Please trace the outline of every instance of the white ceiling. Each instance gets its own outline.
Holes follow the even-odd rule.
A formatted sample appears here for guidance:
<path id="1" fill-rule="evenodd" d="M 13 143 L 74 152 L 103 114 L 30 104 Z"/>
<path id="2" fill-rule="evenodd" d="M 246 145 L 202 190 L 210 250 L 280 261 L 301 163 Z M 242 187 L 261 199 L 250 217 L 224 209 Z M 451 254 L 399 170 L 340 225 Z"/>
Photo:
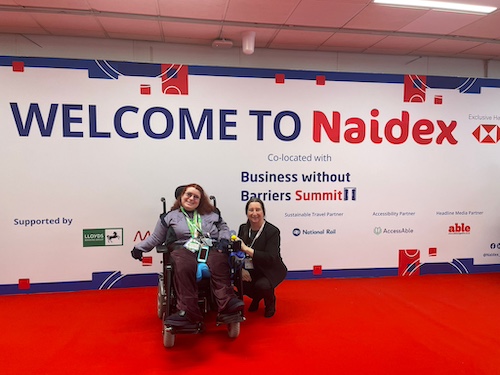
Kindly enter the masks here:
<path id="1" fill-rule="evenodd" d="M 255 48 L 348 52 L 356 53 L 428 56 L 441 56 L 500 60 L 500 9 L 489 15 L 454 13 L 440 11 L 398 8 L 373 4 L 371 0 L 0 0 L 0 33 L 20 34 L 31 40 L 37 39 L 33 35 L 65 36 L 138 40 L 211 46 L 213 40 L 222 38 L 232 40 L 235 48 L 241 45 L 241 32 L 248 30 L 256 31 Z M 476 4 L 500 7 L 500 0 L 457 0 Z"/>

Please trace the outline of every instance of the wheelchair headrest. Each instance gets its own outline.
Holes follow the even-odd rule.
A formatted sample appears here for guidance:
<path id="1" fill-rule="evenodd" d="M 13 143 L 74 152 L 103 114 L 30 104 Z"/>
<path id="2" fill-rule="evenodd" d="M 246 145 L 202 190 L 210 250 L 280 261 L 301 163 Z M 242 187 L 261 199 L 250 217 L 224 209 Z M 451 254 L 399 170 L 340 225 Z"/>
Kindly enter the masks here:
<path id="1" fill-rule="evenodd" d="M 179 199 L 178 198 L 181 194 L 183 190 L 186 186 L 187 185 L 182 185 L 178 187 L 177 187 L 175 191 L 175 199 Z"/>

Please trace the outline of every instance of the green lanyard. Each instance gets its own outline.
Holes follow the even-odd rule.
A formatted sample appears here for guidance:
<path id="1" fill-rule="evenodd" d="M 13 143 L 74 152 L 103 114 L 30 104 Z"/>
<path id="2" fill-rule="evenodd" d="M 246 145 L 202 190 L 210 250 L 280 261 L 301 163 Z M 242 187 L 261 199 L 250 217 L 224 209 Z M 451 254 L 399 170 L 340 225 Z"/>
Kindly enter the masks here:
<path id="1" fill-rule="evenodd" d="M 197 238 L 199 234 L 203 233 L 202 230 L 202 226 L 201 217 L 196 210 L 194 211 L 193 218 L 190 218 L 189 216 L 183 207 L 181 207 L 181 210 L 185 216 L 192 238 Z"/>

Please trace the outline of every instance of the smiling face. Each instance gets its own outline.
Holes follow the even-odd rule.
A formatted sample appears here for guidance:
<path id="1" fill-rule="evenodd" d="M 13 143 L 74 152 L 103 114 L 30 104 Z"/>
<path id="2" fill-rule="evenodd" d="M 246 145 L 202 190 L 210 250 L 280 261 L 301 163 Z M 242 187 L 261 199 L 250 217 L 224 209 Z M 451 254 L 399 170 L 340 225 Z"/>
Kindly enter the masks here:
<path id="1" fill-rule="evenodd" d="M 181 202 L 182 208 L 183 206 L 186 211 L 193 211 L 199 206 L 201 197 L 201 192 L 195 188 L 193 187 L 188 187 L 184 193 L 181 198 Z"/>
<path id="2" fill-rule="evenodd" d="M 247 213 L 247 217 L 250 223 L 253 230 L 259 230 L 262 225 L 264 221 L 264 214 L 263 209 L 260 203 L 258 202 L 251 202 L 248 206 Z"/>

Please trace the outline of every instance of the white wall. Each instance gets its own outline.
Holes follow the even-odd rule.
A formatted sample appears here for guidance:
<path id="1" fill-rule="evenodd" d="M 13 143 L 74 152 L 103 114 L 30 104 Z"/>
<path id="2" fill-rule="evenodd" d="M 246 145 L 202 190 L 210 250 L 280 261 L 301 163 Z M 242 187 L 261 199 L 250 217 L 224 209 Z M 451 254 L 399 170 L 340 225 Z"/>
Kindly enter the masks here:
<path id="1" fill-rule="evenodd" d="M 128 253 L 138 240 L 135 233 L 152 231 L 160 208 L 159 198 L 182 183 L 196 181 L 222 200 L 217 202 L 232 230 L 245 220 L 243 192 L 290 194 L 289 199 L 269 199 L 268 218 L 282 229 L 282 253 L 290 271 L 309 272 L 319 265 L 331 272 L 368 269 L 370 276 L 389 269 L 393 273 L 403 268 L 402 248 L 410 263 L 417 248 L 421 264 L 454 266 L 457 259 L 470 261 L 458 272 L 500 270 L 500 210 L 496 187 L 500 186 L 498 103 L 500 95 L 498 80 L 478 94 L 461 93 L 458 87 L 427 87 L 426 102 L 405 102 L 403 83 L 330 81 L 320 86 L 312 80 L 287 79 L 285 86 L 271 79 L 195 74 L 189 77 L 189 95 L 164 95 L 159 77 L 122 76 L 114 80 L 90 78 L 84 69 L 56 69 L 49 67 L 15 72 L 9 65 L 0 67 L 0 111 L 3 115 L 0 130 L 0 169 L 3 179 L 0 197 L 0 231 L 4 237 L 0 251 L 0 293 L 17 293 L 16 280 L 28 279 L 34 284 L 88 281 L 96 272 L 114 283 L 123 275 L 153 274 L 160 270 L 159 255 L 155 253 L 154 268 L 135 262 Z M 191 46 L 141 42 L 3 35 L 0 39 L 0 55 L 8 56 L 141 62 L 159 65 L 169 63 L 215 67 L 267 68 L 300 71 L 406 74 L 472 77 L 500 78 L 500 64 L 475 60 L 362 55 L 340 53 L 258 50 L 249 57 L 236 48 L 224 51 Z M 337 121 L 346 133 L 357 120 L 367 124 L 380 123 L 381 134 L 405 114 L 411 117 L 411 126 L 432 144 L 417 143 L 411 130 L 408 142 L 377 142 L 368 135 L 359 144 L 343 134 L 340 141 L 313 138 L 313 113 L 323 112 L 329 122 L 333 111 L 340 115 Z M 177 115 L 187 107 L 197 123 L 202 110 L 214 109 L 214 124 L 222 124 L 220 109 L 236 110 L 224 119 L 235 122 L 225 130 L 236 139 L 180 137 Z M 250 110 L 272 111 L 273 115 L 292 110 L 302 121 L 301 137 L 290 142 L 279 139 L 266 117 L 265 137 L 257 140 L 256 121 Z M 166 108 L 175 115 L 176 132 L 168 139 L 152 139 L 143 132 L 141 117 L 152 106 Z M 52 135 L 43 137 L 38 119 L 29 135 L 19 133 L 32 103 L 37 105 L 45 119 L 50 107 L 59 106 Z M 126 139 L 115 131 L 113 120 L 117 110 L 132 104 L 138 108 L 138 114 L 123 117 L 123 125 L 130 131 L 140 131 L 138 139 Z M 86 230 L 122 232 L 120 244 L 85 246 Z M 339 192 L 346 188 L 357 188 L 357 199 L 303 199 L 291 195 L 298 192 Z M 242 172 L 255 174 L 297 174 L 297 181 L 245 181 Z M 317 173 L 350 175 L 352 180 L 308 180 L 301 176 Z M 274 160 L 268 155 L 298 155 L 315 156 L 314 161 Z M 110 132 L 108 138 L 90 137 L 92 106 L 98 131 Z M 484 137 L 486 118 L 496 142 L 477 142 Z M 152 86 L 151 95 L 142 95 L 136 87 L 144 82 Z M 38 225 L 26 225 L 15 220 L 46 219 Z M 437 141 L 445 128 L 454 132 L 448 139 Z M 282 134 L 290 135 L 289 123 L 285 117 Z M 12 104 L 18 105 L 21 121 L 15 116 Z M 177 163 L 187 147 L 192 154 Z M 66 134 L 70 129 L 83 135 L 77 138 Z M 462 79 L 463 84 L 472 85 L 476 80 Z M 456 233 L 459 226 L 473 229 Z M 165 123 L 154 124 L 163 132 Z M 315 157 L 326 155 L 328 160 Z"/>

